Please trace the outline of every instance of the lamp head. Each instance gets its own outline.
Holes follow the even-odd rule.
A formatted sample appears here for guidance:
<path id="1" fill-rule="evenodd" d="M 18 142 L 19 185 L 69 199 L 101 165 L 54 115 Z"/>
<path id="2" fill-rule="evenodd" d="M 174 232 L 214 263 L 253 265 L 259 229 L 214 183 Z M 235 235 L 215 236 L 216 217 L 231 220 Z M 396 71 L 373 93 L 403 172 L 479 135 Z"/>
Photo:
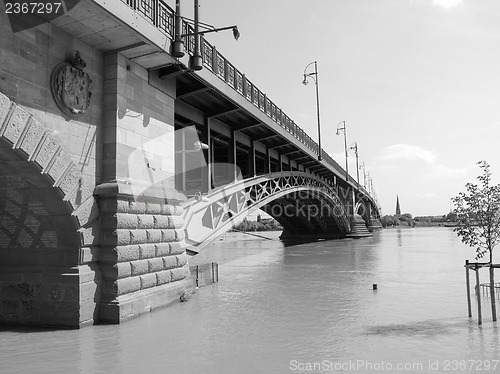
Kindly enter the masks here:
<path id="1" fill-rule="evenodd" d="M 178 39 L 177 37 L 171 45 L 171 54 L 176 58 L 182 58 L 184 55 L 184 44 L 181 38 L 179 37 Z"/>
<path id="2" fill-rule="evenodd" d="M 236 41 L 237 40 L 238 40 L 240 36 L 239 30 L 238 30 L 237 26 L 234 26 L 232 30 L 233 31 L 233 35 Z"/>
<path id="3" fill-rule="evenodd" d="M 210 199 L 208 197 L 204 196 L 202 196 L 201 192 L 196 192 L 194 196 L 196 201 L 199 202 L 210 202 Z"/>
<path id="4" fill-rule="evenodd" d="M 203 59 L 200 53 L 196 53 L 191 56 L 190 55 L 189 64 L 189 68 L 192 70 L 198 71 L 202 69 L 203 67 Z"/>
<path id="5" fill-rule="evenodd" d="M 201 142 L 201 141 L 198 141 L 194 142 L 194 147 L 196 151 L 204 150 L 209 149 L 209 146 L 206 144 Z"/>
<path id="6" fill-rule="evenodd" d="M 309 83 L 307 79 L 307 76 L 308 75 L 304 74 L 304 78 L 302 82 L 303 85 L 307 85 Z"/>

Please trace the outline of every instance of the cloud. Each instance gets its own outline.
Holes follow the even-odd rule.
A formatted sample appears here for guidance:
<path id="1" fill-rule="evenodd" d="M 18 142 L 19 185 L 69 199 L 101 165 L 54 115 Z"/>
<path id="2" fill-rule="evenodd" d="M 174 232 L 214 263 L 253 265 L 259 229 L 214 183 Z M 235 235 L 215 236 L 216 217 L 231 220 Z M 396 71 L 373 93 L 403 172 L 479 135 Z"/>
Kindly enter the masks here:
<path id="1" fill-rule="evenodd" d="M 464 1 L 462 0 L 433 0 L 432 5 L 435 6 L 439 6 L 447 10 L 459 5 Z"/>
<path id="2" fill-rule="evenodd" d="M 446 177 L 450 178 L 451 177 L 463 177 L 467 176 L 468 172 L 467 168 L 455 168 L 449 167 L 441 164 L 437 164 L 433 166 L 432 170 L 431 177 L 439 177 L 441 178 Z"/>
<path id="3" fill-rule="evenodd" d="M 418 175 L 422 178 L 438 179 L 449 178 L 465 178 L 468 174 L 468 168 L 460 167 L 456 168 L 447 166 L 438 161 L 438 156 L 434 151 L 426 149 L 416 145 L 402 144 L 394 144 L 384 148 L 383 154 L 377 159 L 382 162 L 378 163 L 376 169 L 386 172 L 396 172 L 400 173 L 408 170 L 412 170 L 413 175 Z"/>
<path id="4" fill-rule="evenodd" d="M 384 150 L 384 154 L 379 158 L 384 161 L 395 160 L 403 160 L 413 162 L 423 161 L 428 164 L 433 164 L 437 157 L 434 152 L 415 145 L 401 144 L 396 144 L 388 146 Z"/>

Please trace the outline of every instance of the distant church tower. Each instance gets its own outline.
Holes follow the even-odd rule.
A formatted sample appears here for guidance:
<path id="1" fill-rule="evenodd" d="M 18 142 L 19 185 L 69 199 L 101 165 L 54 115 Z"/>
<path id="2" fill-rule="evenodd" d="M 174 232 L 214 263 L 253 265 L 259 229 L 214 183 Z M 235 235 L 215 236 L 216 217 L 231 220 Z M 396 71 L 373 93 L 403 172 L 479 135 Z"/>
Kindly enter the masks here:
<path id="1" fill-rule="evenodd" d="M 396 215 L 401 215 L 401 211 L 400 207 L 399 198 L 397 194 L 396 210 Z"/>

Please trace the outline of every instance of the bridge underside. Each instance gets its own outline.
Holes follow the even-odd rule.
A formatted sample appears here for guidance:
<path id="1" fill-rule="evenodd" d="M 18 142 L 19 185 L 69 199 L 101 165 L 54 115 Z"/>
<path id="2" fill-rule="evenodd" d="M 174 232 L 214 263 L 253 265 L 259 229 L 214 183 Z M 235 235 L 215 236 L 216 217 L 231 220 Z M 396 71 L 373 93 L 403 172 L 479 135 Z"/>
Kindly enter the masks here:
<path id="1" fill-rule="evenodd" d="M 272 201 L 261 207 L 261 209 L 272 217 L 282 225 L 284 230 L 281 236 L 282 239 L 335 239 L 345 237 L 348 232 L 339 224 L 331 205 L 325 205 L 324 201 L 315 197 L 314 194 L 305 199 L 297 200 L 293 193 Z"/>

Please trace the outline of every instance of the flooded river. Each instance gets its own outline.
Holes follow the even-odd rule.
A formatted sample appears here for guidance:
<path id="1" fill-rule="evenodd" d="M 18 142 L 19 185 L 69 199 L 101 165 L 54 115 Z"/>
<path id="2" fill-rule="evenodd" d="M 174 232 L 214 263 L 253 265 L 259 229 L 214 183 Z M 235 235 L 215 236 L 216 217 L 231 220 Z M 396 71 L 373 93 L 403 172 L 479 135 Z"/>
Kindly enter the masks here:
<path id="1" fill-rule="evenodd" d="M 500 346 L 498 324 L 491 321 L 488 299 L 483 300 L 483 326 L 477 326 L 477 312 L 473 303 L 473 318 L 467 318 L 464 260 L 474 260 L 474 250 L 462 244 L 453 231 L 447 228 L 385 229 L 366 239 L 326 241 L 285 247 L 276 233 L 261 233 L 272 240 L 241 234 L 227 234 L 192 260 L 192 264 L 215 261 L 220 263 L 219 283 L 199 289 L 188 302 L 162 309 L 120 325 L 90 327 L 75 331 L 0 329 L 0 373 L 190 373 L 203 374 L 264 373 L 397 372 L 434 373 L 459 372 L 500 372 Z M 481 280 L 487 282 L 486 269 Z"/>

